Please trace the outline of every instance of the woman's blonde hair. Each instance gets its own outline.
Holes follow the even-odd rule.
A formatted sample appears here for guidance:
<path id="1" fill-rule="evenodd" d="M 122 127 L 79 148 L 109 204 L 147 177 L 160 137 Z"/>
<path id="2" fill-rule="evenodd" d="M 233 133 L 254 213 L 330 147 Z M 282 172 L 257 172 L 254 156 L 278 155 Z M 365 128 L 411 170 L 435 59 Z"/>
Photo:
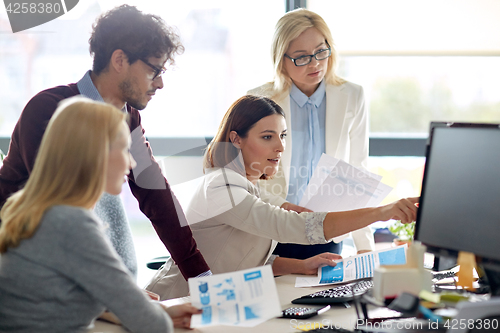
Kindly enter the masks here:
<path id="1" fill-rule="evenodd" d="M 36 230 L 45 211 L 55 205 L 66 205 L 90 208 L 96 203 L 104 190 L 110 144 L 116 139 L 122 124 L 125 118 L 125 114 L 113 106 L 108 104 L 97 102 L 81 97 L 73 97 L 61 102 L 48 124 L 39 149 L 32 172 L 24 188 L 13 195 L 7 200 L 0 213 L 2 224 L 0 230 L 0 253 L 6 252 L 8 248 L 18 246 L 22 239 L 30 238 Z"/>
<path id="2" fill-rule="evenodd" d="M 333 39 L 329 28 L 321 16 L 304 8 L 300 8 L 287 13 L 277 22 L 273 38 L 271 51 L 273 64 L 275 72 L 274 85 L 274 89 L 277 95 L 290 88 L 292 82 L 284 67 L 284 56 L 291 42 L 302 34 L 306 30 L 313 27 L 317 29 L 325 38 L 326 43 L 331 47 L 331 55 L 328 59 L 327 70 L 325 78 L 327 84 L 340 85 L 346 81 L 336 75 L 338 55 L 334 47 Z"/>
<path id="3" fill-rule="evenodd" d="M 283 110 L 279 105 L 269 98 L 259 96 L 245 95 L 233 103 L 225 114 L 221 123 L 215 136 L 208 146 L 205 152 L 203 162 L 204 169 L 219 167 L 228 167 L 245 176 L 246 174 L 243 161 L 239 159 L 240 155 L 240 150 L 233 145 L 230 138 L 231 131 L 235 131 L 240 138 L 246 138 L 250 129 L 261 119 L 271 115 L 277 114 L 285 117 Z M 260 179 L 268 179 L 267 175 L 263 174 Z"/>

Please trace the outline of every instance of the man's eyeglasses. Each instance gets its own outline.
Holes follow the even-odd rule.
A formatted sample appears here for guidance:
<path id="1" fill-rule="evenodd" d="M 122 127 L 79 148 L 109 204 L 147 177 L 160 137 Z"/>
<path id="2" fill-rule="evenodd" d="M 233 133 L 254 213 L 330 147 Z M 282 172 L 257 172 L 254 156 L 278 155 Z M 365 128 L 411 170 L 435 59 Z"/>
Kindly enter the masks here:
<path id="1" fill-rule="evenodd" d="M 304 55 L 297 58 L 292 58 L 286 54 L 284 55 L 291 60 L 292 60 L 296 67 L 297 66 L 304 66 L 308 64 L 312 61 L 312 57 L 319 61 L 319 60 L 323 60 L 331 56 L 331 48 L 329 45 L 327 49 L 322 49 L 311 55 Z"/>
<path id="2" fill-rule="evenodd" d="M 154 75 L 152 79 L 153 80 L 154 80 L 159 77 L 160 77 L 165 73 L 167 69 L 164 67 L 161 68 L 151 64 L 147 60 L 141 59 L 141 61 L 145 63 L 147 65 L 154 71 Z"/>

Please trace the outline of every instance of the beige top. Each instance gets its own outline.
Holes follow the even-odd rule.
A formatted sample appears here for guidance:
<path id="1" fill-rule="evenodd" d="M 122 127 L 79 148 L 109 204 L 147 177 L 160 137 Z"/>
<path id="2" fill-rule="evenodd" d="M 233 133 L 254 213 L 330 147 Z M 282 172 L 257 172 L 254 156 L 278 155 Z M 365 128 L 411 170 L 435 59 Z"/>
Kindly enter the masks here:
<path id="1" fill-rule="evenodd" d="M 189 222 L 195 239 L 199 248 L 212 271 L 215 274 L 245 269 L 265 264 L 271 255 L 278 241 L 282 242 L 304 244 L 319 244 L 328 242 L 324 237 L 323 223 L 326 213 L 302 213 L 290 212 L 268 203 L 260 199 L 259 188 L 255 186 L 243 176 L 228 168 L 215 168 L 209 170 L 196 192 L 186 212 L 186 216 Z M 158 294 L 163 299 L 186 296 L 188 292 L 187 284 L 173 261 L 169 260 L 146 288 Z"/>

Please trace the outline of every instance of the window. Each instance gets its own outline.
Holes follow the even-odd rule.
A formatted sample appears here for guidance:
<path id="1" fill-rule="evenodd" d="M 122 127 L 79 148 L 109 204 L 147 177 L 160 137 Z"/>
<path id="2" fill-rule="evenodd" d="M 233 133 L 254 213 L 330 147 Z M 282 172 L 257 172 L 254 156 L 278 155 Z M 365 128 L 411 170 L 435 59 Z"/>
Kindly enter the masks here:
<path id="1" fill-rule="evenodd" d="M 500 36 L 492 32 L 500 30 L 500 3 L 494 0 L 464 1 L 441 0 L 437 1 L 357 0 L 352 1 L 332 0 L 307 0 L 307 8 L 322 15 L 330 28 L 341 59 L 339 70 L 341 76 L 364 87 L 370 111 L 370 128 L 372 133 L 405 133 L 418 133 L 426 137 L 428 132 L 429 122 L 433 120 L 484 122 L 500 122 L 500 97 L 496 83 L 500 74 Z"/>
<path id="2" fill-rule="evenodd" d="M 421 133 L 427 136 L 430 121 L 500 122 L 500 94 L 498 93 L 497 82 L 500 75 L 500 57 L 478 56 L 346 56 L 342 62 L 341 75 L 362 85 L 365 89 L 370 110 L 370 129 L 372 133 Z"/>
<path id="3" fill-rule="evenodd" d="M 80 1 L 72 11 L 55 20 L 23 32 L 12 34 L 6 13 L 3 9 L 0 13 L 0 31 L 5 32 L 0 40 L 0 96 L 4 106 L 0 112 L 0 136 L 10 136 L 19 115 L 27 101 L 39 91 L 54 86 L 78 81 L 91 66 L 92 61 L 88 51 L 88 42 L 92 23 L 99 14 L 123 3 L 135 5 L 141 10 L 159 15 L 169 24 L 177 27 L 185 48 L 185 53 L 176 58 L 176 66 L 169 69 L 163 77 L 165 86 L 154 98 L 142 114 L 144 126 L 149 137 L 178 137 L 211 136 L 215 133 L 223 114 L 232 103 L 247 91 L 272 79 L 272 70 L 270 46 L 275 24 L 285 11 L 284 0 L 257 0 L 249 2 L 228 0 L 210 1 L 182 0 L 152 1 L 129 0 L 125 1 Z"/>
<path id="4" fill-rule="evenodd" d="M 423 155 L 430 121 L 500 122 L 500 96 L 497 83 L 500 72 L 500 36 L 494 32 L 500 30 L 500 2 L 493 0 L 467 0 L 463 1 L 441 0 L 400 1 L 396 0 L 307 0 L 307 8 L 320 14 L 330 27 L 337 50 L 340 54 L 339 75 L 364 87 L 370 114 L 370 171 L 383 175 L 383 181 L 395 189 L 383 203 L 388 203 L 401 197 L 419 195 L 424 163 L 424 157 L 379 157 L 379 143 L 384 145 L 383 155 Z"/>

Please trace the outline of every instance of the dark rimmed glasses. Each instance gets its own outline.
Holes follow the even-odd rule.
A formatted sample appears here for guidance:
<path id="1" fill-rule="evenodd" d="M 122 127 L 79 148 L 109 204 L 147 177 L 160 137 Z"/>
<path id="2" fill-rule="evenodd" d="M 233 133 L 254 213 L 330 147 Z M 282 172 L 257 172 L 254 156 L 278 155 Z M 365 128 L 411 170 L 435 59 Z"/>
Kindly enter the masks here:
<path id="1" fill-rule="evenodd" d="M 326 59 L 331 56 L 331 48 L 329 45 L 327 49 L 321 49 L 315 53 L 311 55 L 304 55 L 296 58 L 292 58 L 286 54 L 285 53 L 285 57 L 290 58 L 288 59 L 292 60 L 296 67 L 297 66 L 303 66 L 307 65 L 311 62 L 313 57 L 318 61 Z"/>
<path id="2" fill-rule="evenodd" d="M 140 59 L 141 61 L 147 65 L 154 71 L 154 75 L 152 79 L 153 80 L 154 80 L 159 77 L 160 77 L 165 73 L 167 69 L 164 67 L 161 68 L 154 65 L 150 63 L 146 60 L 144 59 Z"/>

